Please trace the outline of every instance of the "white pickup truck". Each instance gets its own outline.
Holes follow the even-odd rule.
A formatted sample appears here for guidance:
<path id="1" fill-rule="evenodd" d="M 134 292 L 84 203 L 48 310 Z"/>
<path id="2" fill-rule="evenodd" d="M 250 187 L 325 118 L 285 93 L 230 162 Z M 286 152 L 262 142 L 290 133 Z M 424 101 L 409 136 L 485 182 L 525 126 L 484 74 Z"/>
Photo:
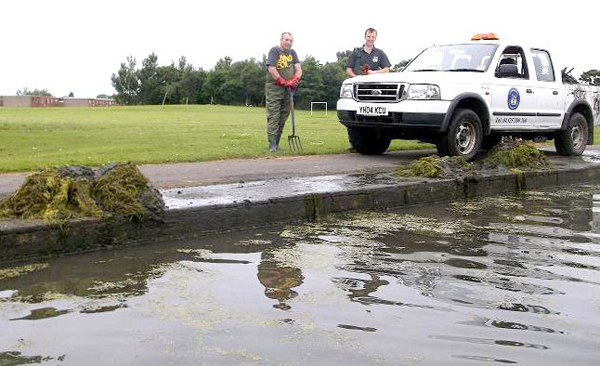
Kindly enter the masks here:
<path id="1" fill-rule="evenodd" d="M 505 135 L 540 141 L 553 139 L 558 153 L 565 155 L 581 155 L 588 144 L 593 143 L 593 126 L 600 123 L 600 91 L 597 87 L 565 83 L 559 69 L 547 49 L 502 42 L 493 34 L 474 35 L 470 42 L 432 46 L 419 54 L 401 72 L 359 76 L 343 81 L 337 106 L 338 120 L 347 127 L 350 141 L 355 149 L 362 154 L 381 154 L 386 151 L 392 139 L 414 139 L 435 144 L 439 155 L 457 155 L 471 161 L 480 149 L 492 148 Z"/>

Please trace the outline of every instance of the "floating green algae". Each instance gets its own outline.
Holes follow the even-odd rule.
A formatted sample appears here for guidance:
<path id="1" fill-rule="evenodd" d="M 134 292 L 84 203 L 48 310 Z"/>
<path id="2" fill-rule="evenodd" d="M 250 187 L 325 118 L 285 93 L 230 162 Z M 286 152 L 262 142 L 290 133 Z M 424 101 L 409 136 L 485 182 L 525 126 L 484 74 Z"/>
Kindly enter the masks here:
<path id="1" fill-rule="evenodd" d="M 159 192 L 150 186 L 149 182 L 132 163 L 108 165 L 96 173 L 90 168 L 82 166 L 66 166 L 49 168 L 30 174 L 17 192 L 0 203 L 0 217 L 28 219 L 40 219 L 50 221 L 59 221 L 87 217 L 102 217 L 114 215 L 125 216 L 139 221 L 149 218 L 156 218 L 164 213 L 164 203 Z"/>
<path id="2" fill-rule="evenodd" d="M 506 196 L 492 197 L 488 197 L 463 201 L 453 202 L 449 204 L 448 209 L 452 212 L 459 215 L 466 216 L 478 213 L 479 211 L 492 208 L 514 212 L 522 210 L 523 206 L 522 202 L 511 197 Z"/>
<path id="3" fill-rule="evenodd" d="M 11 278 L 19 277 L 19 276 L 38 271 L 48 268 L 50 264 L 44 263 L 35 263 L 31 264 L 1 269 L 0 270 L 0 280 Z"/>
<path id="4" fill-rule="evenodd" d="M 201 259 L 207 259 L 211 257 L 213 253 L 211 250 L 207 249 L 177 249 L 176 252 L 181 253 L 193 255 L 194 258 Z"/>
<path id="5" fill-rule="evenodd" d="M 307 223 L 300 225 L 289 225 L 279 234 L 284 239 L 297 242 L 301 241 L 337 243 L 336 236 L 345 245 L 365 245 L 372 246 L 380 238 L 401 231 L 432 237 L 449 237 L 459 239 L 471 236 L 478 227 L 463 219 L 441 220 L 435 218 L 406 214 L 375 211 L 371 212 L 362 212 L 354 214 L 333 214 L 326 220 L 316 223 Z M 349 240 L 350 237 L 357 240 Z"/>

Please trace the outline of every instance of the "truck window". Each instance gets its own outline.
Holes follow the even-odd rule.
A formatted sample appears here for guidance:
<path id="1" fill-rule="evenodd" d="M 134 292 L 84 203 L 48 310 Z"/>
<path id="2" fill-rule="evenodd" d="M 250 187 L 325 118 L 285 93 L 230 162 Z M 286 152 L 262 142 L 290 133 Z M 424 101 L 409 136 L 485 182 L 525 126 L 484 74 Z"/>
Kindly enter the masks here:
<path id="1" fill-rule="evenodd" d="M 498 46 L 495 44 L 456 44 L 437 46 L 433 46 L 425 50 L 419 55 L 405 68 L 404 72 L 438 71 L 440 72 L 451 71 L 470 71 L 481 72 L 485 70 L 487 66 L 484 60 L 492 58 Z"/>
<path id="2" fill-rule="evenodd" d="M 458 57 L 456 58 L 455 59 L 454 64 L 452 67 L 452 69 L 469 69 L 470 67 L 470 59 L 465 57 Z"/>
<path id="3" fill-rule="evenodd" d="M 534 67 L 536 75 L 538 81 L 553 82 L 555 81 L 555 77 L 552 64 L 549 53 L 547 51 L 538 49 L 531 49 Z"/>
<path id="4" fill-rule="evenodd" d="M 480 63 L 478 67 L 478 69 L 486 71 L 491 61 L 491 57 L 489 56 L 484 56 L 480 61 Z"/>
<path id="5" fill-rule="evenodd" d="M 501 55 L 498 63 L 496 66 L 496 77 L 500 77 L 499 73 L 499 69 L 500 65 L 507 64 L 512 64 L 517 65 L 518 73 L 518 78 L 529 79 L 529 74 L 523 51 L 520 47 L 514 46 L 510 46 L 505 49 Z"/>

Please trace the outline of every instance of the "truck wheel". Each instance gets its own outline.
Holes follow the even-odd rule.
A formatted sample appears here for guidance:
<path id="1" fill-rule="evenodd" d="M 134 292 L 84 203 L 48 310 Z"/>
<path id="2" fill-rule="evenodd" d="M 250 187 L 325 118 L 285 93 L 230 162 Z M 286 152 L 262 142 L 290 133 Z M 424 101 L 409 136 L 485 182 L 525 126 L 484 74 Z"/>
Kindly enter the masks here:
<path id="1" fill-rule="evenodd" d="M 388 148 L 392 139 L 381 136 L 376 129 L 354 128 L 348 128 L 348 133 L 350 142 L 355 150 L 360 153 L 366 155 L 382 155 Z"/>
<path id="2" fill-rule="evenodd" d="M 458 109 L 454 115 L 446 134 L 442 139 L 441 144 L 449 156 L 460 156 L 469 161 L 475 157 L 481 147 L 483 134 L 479 116 L 473 111 L 469 109 Z M 439 146 L 437 151 L 440 151 Z"/>
<path id="3" fill-rule="evenodd" d="M 568 122 L 566 129 L 559 131 L 554 141 L 556 150 L 560 155 L 567 156 L 577 156 L 581 155 L 587 146 L 588 134 L 589 133 L 586 118 L 580 113 L 573 113 Z"/>

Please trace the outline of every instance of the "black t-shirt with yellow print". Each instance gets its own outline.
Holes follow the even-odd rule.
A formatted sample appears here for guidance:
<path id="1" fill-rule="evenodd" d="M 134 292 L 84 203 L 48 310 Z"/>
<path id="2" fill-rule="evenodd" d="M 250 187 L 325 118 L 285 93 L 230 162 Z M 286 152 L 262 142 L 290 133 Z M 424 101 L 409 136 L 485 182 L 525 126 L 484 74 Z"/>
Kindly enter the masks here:
<path id="1" fill-rule="evenodd" d="M 285 51 L 278 46 L 274 46 L 269 52 L 267 60 L 267 66 L 274 66 L 282 77 L 285 79 L 291 79 L 295 72 L 294 64 L 299 63 L 298 57 L 295 51 L 291 48 L 289 51 Z M 274 82 L 273 78 L 267 72 L 267 82 Z"/>

